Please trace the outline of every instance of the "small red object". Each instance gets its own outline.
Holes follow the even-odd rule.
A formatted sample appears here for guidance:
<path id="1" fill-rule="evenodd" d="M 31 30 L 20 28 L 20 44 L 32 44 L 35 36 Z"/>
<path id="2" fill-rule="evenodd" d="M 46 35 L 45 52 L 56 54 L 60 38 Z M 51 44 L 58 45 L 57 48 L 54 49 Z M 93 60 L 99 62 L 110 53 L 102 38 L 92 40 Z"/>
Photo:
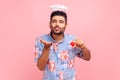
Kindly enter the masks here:
<path id="1" fill-rule="evenodd" d="M 72 46 L 76 45 L 74 44 L 76 43 L 72 41 L 70 44 Z"/>

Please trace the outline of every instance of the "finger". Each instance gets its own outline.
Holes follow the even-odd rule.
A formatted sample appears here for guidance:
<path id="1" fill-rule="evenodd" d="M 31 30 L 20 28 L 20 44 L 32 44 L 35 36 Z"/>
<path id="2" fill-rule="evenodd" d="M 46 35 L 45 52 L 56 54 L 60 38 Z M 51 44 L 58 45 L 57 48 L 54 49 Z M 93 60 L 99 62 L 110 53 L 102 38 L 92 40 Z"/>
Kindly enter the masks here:
<path id="1" fill-rule="evenodd" d="M 81 40 L 78 41 L 79 44 L 83 44 L 83 41 Z"/>
<path id="2" fill-rule="evenodd" d="M 42 43 L 45 43 L 46 41 L 42 39 L 40 39 L 41 44 Z"/>
<path id="3" fill-rule="evenodd" d="M 83 46 L 83 41 L 82 40 L 78 40 L 76 41 L 77 45 L 81 46 L 82 44 Z"/>
<path id="4" fill-rule="evenodd" d="M 48 42 L 43 39 L 39 39 L 41 40 L 39 41 L 45 45 L 52 45 L 52 42 Z"/>

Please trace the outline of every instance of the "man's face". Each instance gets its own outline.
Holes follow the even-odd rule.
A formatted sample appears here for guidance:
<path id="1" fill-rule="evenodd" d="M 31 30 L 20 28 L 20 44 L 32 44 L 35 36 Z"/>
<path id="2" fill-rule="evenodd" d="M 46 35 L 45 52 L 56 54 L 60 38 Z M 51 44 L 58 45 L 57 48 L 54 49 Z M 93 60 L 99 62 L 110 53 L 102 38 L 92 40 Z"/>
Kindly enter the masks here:
<path id="1" fill-rule="evenodd" d="M 66 22 L 64 17 L 62 16 L 53 16 L 51 22 L 50 21 L 50 26 L 52 33 L 57 34 L 55 35 L 60 35 L 64 33 L 66 26 Z"/>

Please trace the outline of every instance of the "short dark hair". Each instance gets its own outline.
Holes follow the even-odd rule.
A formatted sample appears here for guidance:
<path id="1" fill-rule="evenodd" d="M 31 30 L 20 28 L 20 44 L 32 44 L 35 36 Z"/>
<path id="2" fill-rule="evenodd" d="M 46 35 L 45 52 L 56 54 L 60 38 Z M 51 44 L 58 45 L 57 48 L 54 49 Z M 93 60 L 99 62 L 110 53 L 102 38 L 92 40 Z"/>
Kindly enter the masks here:
<path id="1" fill-rule="evenodd" d="M 50 20 L 52 20 L 52 17 L 57 16 L 55 15 L 59 16 L 63 16 L 65 19 L 67 25 L 67 14 L 65 12 L 61 11 L 54 11 L 51 13 Z"/>

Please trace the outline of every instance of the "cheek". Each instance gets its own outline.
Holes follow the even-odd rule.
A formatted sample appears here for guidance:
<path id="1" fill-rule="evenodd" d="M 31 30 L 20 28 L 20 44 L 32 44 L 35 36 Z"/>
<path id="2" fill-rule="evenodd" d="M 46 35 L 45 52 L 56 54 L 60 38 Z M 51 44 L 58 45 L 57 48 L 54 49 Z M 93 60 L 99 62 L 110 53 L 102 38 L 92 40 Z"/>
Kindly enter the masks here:
<path id="1" fill-rule="evenodd" d="M 64 28 L 65 26 L 65 24 L 60 24 L 59 27 Z"/>
<path id="2" fill-rule="evenodd" d="M 57 25 L 53 23 L 52 22 L 51 26 L 54 27 Z"/>

